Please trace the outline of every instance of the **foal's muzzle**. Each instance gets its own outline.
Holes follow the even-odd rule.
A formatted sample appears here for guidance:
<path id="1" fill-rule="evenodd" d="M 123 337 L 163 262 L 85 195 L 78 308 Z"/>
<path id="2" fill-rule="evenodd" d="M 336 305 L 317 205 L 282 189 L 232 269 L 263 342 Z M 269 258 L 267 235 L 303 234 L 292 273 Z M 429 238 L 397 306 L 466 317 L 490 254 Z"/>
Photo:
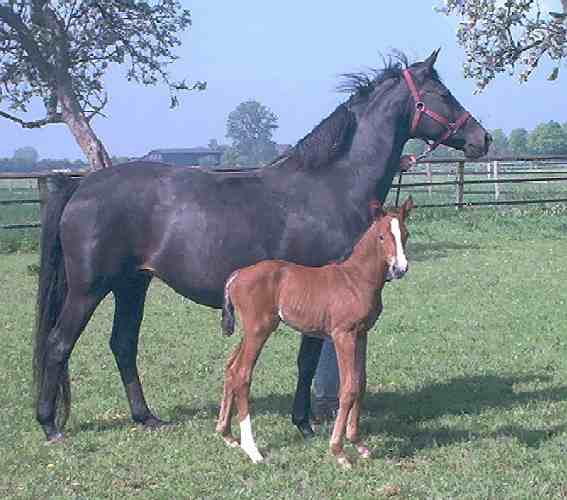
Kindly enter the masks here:
<path id="1" fill-rule="evenodd" d="M 390 281 L 402 278 L 407 272 L 408 270 L 408 265 L 402 266 L 396 264 L 389 266 L 389 267 L 386 274 L 386 281 Z"/>

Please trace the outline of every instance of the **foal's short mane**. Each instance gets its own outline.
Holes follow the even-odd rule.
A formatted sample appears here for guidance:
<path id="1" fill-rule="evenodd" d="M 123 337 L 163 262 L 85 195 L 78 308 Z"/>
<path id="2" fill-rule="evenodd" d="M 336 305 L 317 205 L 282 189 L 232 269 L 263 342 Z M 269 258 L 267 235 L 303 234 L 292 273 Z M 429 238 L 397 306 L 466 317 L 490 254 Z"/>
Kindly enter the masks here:
<path id="1" fill-rule="evenodd" d="M 337 91 L 351 94 L 346 103 L 340 104 L 336 109 L 290 150 L 275 160 L 271 164 L 279 163 L 289 160 L 295 160 L 301 168 L 316 169 L 327 165 L 349 150 L 352 138 L 356 130 L 356 119 L 354 114 L 349 108 L 350 103 L 366 99 L 378 87 L 383 83 L 390 80 L 402 78 L 403 70 L 410 66 L 406 54 L 396 50 L 389 58 L 383 58 L 383 67 L 379 69 L 371 68 L 364 72 L 346 73 L 342 75 L 342 81 L 337 87 Z M 433 69 L 432 78 L 439 80 L 437 73 Z"/>
<path id="2" fill-rule="evenodd" d="M 348 259 L 351 255 L 354 249 L 359 242 L 366 233 L 370 227 L 379 217 L 374 217 L 371 223 L 365 231 L 357 237 L 355 242 L 351 245 L 349 247 L 339 258 L 332 261 L 331 264 L 340 264 Z M 395 207 L 388 207 L 383 209 L 382 215 L 399 215 L 399 208 Z"/>

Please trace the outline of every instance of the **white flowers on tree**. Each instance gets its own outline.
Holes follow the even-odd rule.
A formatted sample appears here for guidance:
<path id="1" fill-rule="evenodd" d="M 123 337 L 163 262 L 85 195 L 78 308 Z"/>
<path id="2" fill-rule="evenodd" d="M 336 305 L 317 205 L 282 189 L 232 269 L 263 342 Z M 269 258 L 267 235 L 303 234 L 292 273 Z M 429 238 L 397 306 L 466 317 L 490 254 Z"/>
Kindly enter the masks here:
<path id="1" fill-rule="evenodd" d="M 457 38 L 459 43 L 465 50 L 466 60 L 464 66 L 465 77 L 476 79 L 478 91 L 482 91 L 499 73 L 519 74 L 520 81 L 526 81 L 545 57 L 554 63 L 554 67 L 547 79 L 554 80 L 558 77 L 560 65 L 567 55 L 567 0 L 444 0 L 443 5 L 435 8 L 441 13 L 460 16 L 462 20 L 457 29 Z"/>

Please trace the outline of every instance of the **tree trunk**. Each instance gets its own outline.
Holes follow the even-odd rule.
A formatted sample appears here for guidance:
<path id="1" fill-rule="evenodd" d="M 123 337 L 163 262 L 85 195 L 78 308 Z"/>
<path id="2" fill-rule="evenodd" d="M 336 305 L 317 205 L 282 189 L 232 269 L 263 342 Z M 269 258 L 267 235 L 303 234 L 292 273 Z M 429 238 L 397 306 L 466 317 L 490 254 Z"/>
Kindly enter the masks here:
<path id="1" fill-rule="evenodd" d="M 96 170 L 108 167 L 112 165 L 111 159 L 104 146 L 95 133 L 80 106 L 70 84 L 60 83 L 57 90 L 57 95 L 61 110 L 63 120 L 68 126 L 76 141 L 87 158 L 90 164 L 92 170 Z"/>

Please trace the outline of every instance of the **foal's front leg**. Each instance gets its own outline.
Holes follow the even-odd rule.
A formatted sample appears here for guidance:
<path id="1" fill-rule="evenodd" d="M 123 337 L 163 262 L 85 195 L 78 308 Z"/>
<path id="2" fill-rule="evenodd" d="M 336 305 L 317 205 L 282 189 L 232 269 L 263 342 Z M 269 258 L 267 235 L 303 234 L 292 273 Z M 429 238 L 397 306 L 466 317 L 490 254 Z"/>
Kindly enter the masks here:
<path id="1" fill-rule="evenodd" d="M 360 387 L 360 391 L 358 396 L 354 402 L 350 413 L 346 431 L 346 436 L 349 441 L 354 444 L 359 454 L 363 458 L 370 458 L 370 451 L 360 438 L 359 433 L 359 425 L 362 401 L 366 390 L 366 363 L 367 341 L 367 333 L 358 336 L 356 347 L 355 370 L 355 375 L 358 380 Z"/>
<path id="2" fill-rule="evenodd" d="M 343 439 L 348 418 L 354 403 L 358 398 L 360 391 L 360 381 L 355 369 L 355 365 L 357 346 L 357 334 L 353 331 L 345 331 L 343 332 L 338 332 L 333 336 L 337 357 L 340 379 L 340 385 L 339 408 L 332 434 L 330 442 L 330 448 L 331 452 L 336 458 L 339 464 L 346 468 L 350 468 L 353 465 L 344 452 L 343 445 Z"/>

